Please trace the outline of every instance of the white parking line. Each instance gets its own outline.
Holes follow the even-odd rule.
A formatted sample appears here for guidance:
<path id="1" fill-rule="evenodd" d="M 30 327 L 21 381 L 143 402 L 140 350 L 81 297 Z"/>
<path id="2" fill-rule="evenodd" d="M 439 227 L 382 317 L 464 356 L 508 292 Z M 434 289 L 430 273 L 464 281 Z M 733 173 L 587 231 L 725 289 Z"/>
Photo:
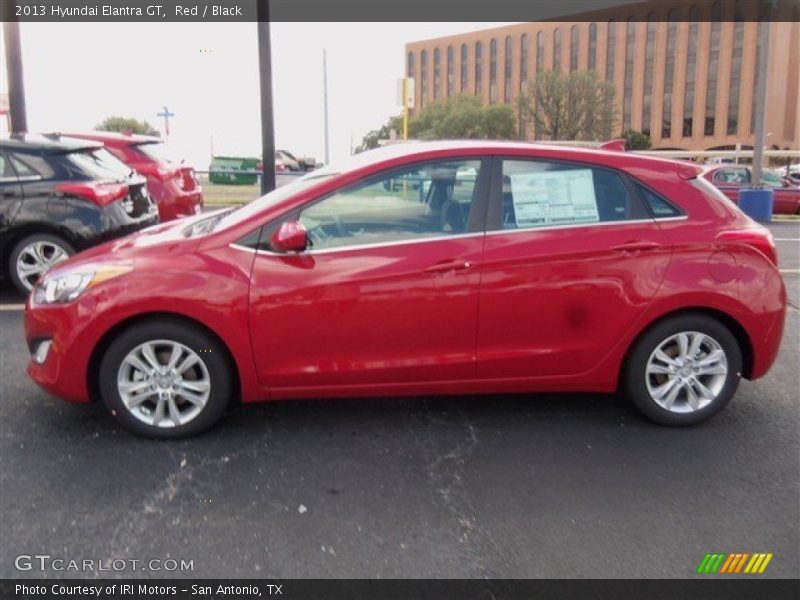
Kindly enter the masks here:
<path id="1" fill-rule="evenodd" d="M 800 238 L 774 238 L 774 241 L 791 241 L 800 242 Z"/>
<path id="2" fill-rule="evenodd" d="M 779 272 L 783 274 L 800 274 L 800 269 L 779 269 Z"/>
<path id="3" fill-rule="evenodd" d="M 26 304 L 4 304 L 0 306 L 0 312 L 4 312 L 19 311 L 24 310 Z"/>

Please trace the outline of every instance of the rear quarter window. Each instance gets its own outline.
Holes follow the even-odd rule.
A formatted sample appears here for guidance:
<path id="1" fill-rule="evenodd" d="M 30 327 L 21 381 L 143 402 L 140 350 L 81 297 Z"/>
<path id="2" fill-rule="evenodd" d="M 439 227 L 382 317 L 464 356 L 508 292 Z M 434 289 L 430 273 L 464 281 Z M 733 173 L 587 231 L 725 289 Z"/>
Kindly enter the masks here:
<path id="1" fill-rule="evenodd" d="M 681 216 L 682 212 L 670 202 L 661 196 L 652 191 L 638 182 L 633 184 L 639 194 L 645 202 L 654 218 L 667 218 Z"/>

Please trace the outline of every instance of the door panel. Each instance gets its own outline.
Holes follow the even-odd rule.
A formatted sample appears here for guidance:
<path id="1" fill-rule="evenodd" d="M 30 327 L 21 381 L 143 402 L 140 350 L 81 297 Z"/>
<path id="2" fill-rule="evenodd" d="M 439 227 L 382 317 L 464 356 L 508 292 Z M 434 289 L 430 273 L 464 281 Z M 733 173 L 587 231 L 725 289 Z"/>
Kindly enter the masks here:
<path id="1" fill-rule="evenodd" d="M 476 234 L 452 239 L 345 250 L 338 252 L 288 256 L 257 254 L 251 281 L 251 329 L 259 380 L 270 388 L 440 381 L 475 378 L 475 329 L 477 316 L 479 268 L 484 235 Z"/>

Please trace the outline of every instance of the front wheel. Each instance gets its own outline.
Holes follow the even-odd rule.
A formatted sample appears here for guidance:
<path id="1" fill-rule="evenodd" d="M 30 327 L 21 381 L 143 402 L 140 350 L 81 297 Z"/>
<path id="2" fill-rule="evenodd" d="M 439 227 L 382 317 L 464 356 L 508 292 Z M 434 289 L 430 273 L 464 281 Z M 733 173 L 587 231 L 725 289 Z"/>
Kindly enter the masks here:
<path id="1" fill-rule="evenodd" d="M 112 342 L 101 363 L 99 375 L 103 400 L 110 413 L 126 428 L 139 435 L 156 438 L 175 438 L 186 437 L 200 433 L 216 422 L 225 410 L 232 392 L 231 372 L 223 350 L 218 343 L 203 331 L 183 323 L 165 320 L 159 320 L 133 326 L 126 330 Z"/>
<path id="2" fill-rule="evenodd" d="M 651 328 L 637 341 L 629 357 L 623 377 L 623 387 L 626 395 L 646 417 L 660 424 L 676 426 L 696 424 L 712 416 L 723 409 L 735 393 L 741 376 L 742 356 L 737 340 L 725 326 L 713 318 L 698 313 L 670 318 Z"/>

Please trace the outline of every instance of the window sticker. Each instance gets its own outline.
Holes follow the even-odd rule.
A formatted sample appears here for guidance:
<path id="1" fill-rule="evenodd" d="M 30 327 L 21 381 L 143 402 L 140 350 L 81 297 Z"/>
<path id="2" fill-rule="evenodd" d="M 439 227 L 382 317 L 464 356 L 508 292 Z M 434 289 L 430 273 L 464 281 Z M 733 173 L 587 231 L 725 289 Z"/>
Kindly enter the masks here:
<path id="1" fill-rule="evenodd" d="M 514 174 L 510 175 L 513 202 L 517 227 L 522 228 L 554 224 L 593 223 L 599 220 L 592 169 L 580 169 L 578 170 L 554 171 Z"/>

